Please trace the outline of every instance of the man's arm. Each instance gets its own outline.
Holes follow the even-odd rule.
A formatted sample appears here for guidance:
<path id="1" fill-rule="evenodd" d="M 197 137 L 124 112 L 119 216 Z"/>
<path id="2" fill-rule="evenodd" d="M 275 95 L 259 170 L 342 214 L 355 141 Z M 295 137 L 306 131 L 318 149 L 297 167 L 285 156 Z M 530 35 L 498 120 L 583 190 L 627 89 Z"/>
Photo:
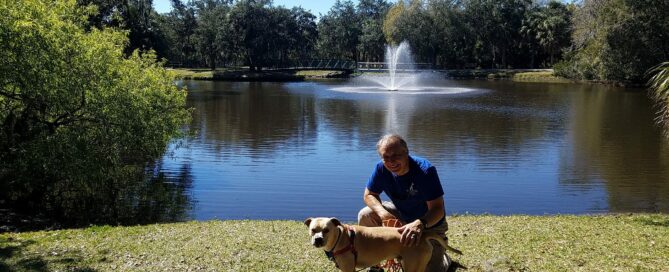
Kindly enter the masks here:
<path id="1" fill-rule="evenodd" d="M 424 229 L 432 226 L 436 224 L 444 217 L 445 213 L 444 200 L 442 196 L 427 202 L 427 206 L 428 210 L 425 216 L 421 218 L 426 225 L 422 226 Z"/>
<path id="2" fill-rule="evenodd" d="M 434 225 L 439 222 L 445 213 L 443 195 L 433 200 L 426 202 L 428 210 L 425 215 L 425 216 L 412 222 L 410 222 L 398 229 L 401 234 L 400 242 L 406 246 L 412 246 L 418 244 L 423 230 Z M 409 239 L 415 235 L 416 239 Z"/>
<path id="3" fill-rule="evenodd" d="M 380 197 L 380 194 L 371 191 L 367 188 L 366 188 L 363 196 L 363 200 L 365 204 L 381 218 L 381 220 L 392 219 L 397 219 L 383 207 Z M 442 204 L 443 207 L 443 201 Z"/>

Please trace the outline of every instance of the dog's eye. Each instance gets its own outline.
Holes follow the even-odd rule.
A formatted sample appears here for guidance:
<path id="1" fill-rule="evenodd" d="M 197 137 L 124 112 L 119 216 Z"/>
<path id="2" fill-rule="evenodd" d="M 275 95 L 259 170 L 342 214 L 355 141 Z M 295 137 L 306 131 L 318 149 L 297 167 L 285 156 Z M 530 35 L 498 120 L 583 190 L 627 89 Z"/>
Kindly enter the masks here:
<path id="1" fill-rule="evenodd" d="M 329 229 L 324 229 L 322 232 L 325 234 L 329 232 Z"/>

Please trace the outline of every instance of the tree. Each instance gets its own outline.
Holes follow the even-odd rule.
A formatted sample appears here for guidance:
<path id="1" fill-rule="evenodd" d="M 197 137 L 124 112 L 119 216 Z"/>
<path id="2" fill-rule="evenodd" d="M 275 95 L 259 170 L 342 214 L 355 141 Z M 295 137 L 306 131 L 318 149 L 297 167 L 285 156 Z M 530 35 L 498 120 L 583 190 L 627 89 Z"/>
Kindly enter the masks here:
<path id="1" fill-rule="evenodd" d="M 158 22 L 159 27 L 163 30 L 164 36 L 167 41 L 168 46 L 167 55 L 167 59 L 174 64 L 175 63 L 190 67 L 200 64 L 197 55 L 196 31 L 198 28 L 198 24 L 195 7 L 191 5 L 185 5 L 179 0 L 171 0 L 173 8 L 168 14 L 160 16 Z"/>
<path id="2" fill-rule="evenodd" d="M 380 20 L 384 18 L 387 12 L 392 5 L 385 0 L 360 0 L 357 6 L 357 11 L 359 15 L 363 18 L 368 19 Z"/>
<path id="3" fill-rule="evenodd" d="M 471 0 L 465 2 L 463 6 L 466 23 L 475 31 L 473 43 L 473 53 L 474 57 L 480 65 L 484 67 L 505 68 L 522 65 L 523 55 L 520 51 L 521 47 L 521 33 L 522 21 L 532 4 L 532 0 L 505 0 L 501 1 L 485 0 Z"/>
<path id="4" fill-rule="evenodd" d="M 196 51 L 200 59 L 205 59 L 210 69 L 215 70 L 218 62 L 225 60 L 225 51 L 231 50 L 232 46 L 230 40 L 232 38 L 229 34 L 229 23 L 227 19 L 227 15 L 229 11 L 230 0 L 200 0 L 194 2 L 197 15 L 197 26 L 194 31 L 194 39 L 196 46 Z"/>
<path id="5" fill-rule="evenodd" d="M 0 66 L 0 199 L 34 212 L 46 212 L 55 216 L 68 214 L 62 202 L 82 204 L 66 206 L 85 210 L 88 199 L 86 193 L 115 185 L 128 183 L 144 173 L 146 167 L 164 154 L 168 141 L 180 134 L 180 127 L 189 120 L 189 112 L 185 107 L 185 92 L 176 88 L 172 74 L 162 68 L 152 52 L 147 52 L 141 56 L 136 52 L 126 58 L 122 50 L 128 39 L 123 32 L 107 28 L 86 30 L 86 17 L 91 11 L 77 6 L 74 0 L 53 1 L 39 0 L 21 0 L 21 4 L 10 4 L 4 0 L 0 4 Z"/>
<path id="6" fill-rule="evenodd" d="M 564 49 L 570 45 L 571 29 L 571 13 L 567 6 L 559 2 L 551 1 L 545 6 L 541 6 L 531 9 L 524 20 L 521 28 L 521 32 L 525 39 L 525 45 L 528 49 L 532 57 L 531 66 L 534 66 L 534 59 L 543 55 L 548 55 L 549 59 L 545 66 L 551 67 L 555 62 L 556 57 Z"/>
<path id="7" fill-rule="evenodd" d="M 300 7 L 293 7 L 291 11 L 292 20 L 295 22 L 296 26 L 291 33 L 294 43 L 292 46 L 293 50 L 293 54 L 291 57 L 295 59 L 305 59 L 313 56 L 318 37 L 318 31 L 316 22 L 316 16 Z"/>
<path id="8" fill-rule="evenodd" d="M 278 66 L 287 63 L 294 48 L 297 46 L 299 35 L 296 22 L 293 17 L 292 11 L 283 7 L 274 7 L 268 9 L 269 15 L 269 25 L 273 26 L 267 29 L 263 34 L 270 43 L 267 48 L 267 52 L 264 52 L 265 58 L 268 65 Z"/>
<path id="9" fill-rule="evenodd" d="M 624 0 L 591 0 L 583 2 L 576 10 L 574 17 L 573 49 L 568 53 L 565 61 L 556 65 L 556 72 L 563 76 L 581 79 L 588 79 L 611 80 L 629 82 L 642 82 L 644 78 L 644 72 L 654 66 L 658 60 L 669 59 L 669 22 L 665 18 L 669 17 L 669 2 L 646 0 L 642 1 Z"/>
<path id="10" fill-rule="evenodd" d="M 415 60 L 422 62 L 429 62 L 435 65 L 440 45 L 439 29 L 436 29 L 434 21 L 428 9 L 427 2 L 420 0 L 413 0 L 407 5 L 401 1 L 399 2 L 389 11 L 384 24 L 384 32 L 388 41 L 393 44 L 397 44 L 405 40 L 409 42 Z"/>
<path id="11" fill-rule="evenodd" d="M 317 46 L 319 54 L 323 57 L 330 58 L 343 58 L 357 61 L 358 55 L 357 48 L 361 31 L 359 17 L 352 2 L 337 0 L 334 5 L 327 14 L 322 17 L 318 25 L 319 38 Z"/>
<path id="12" fill-rule="evenodd" d="M 358 4 L 357 12 L 359 17 L 361 20 L 361 31 L 359 39 L 358 50 L 360 57 L 364 60 L 380 61 L 383 60 L 386 41 L 382 30 L 383 20 L 391 5 L 386 0 L 361 0 Z"/>
<path id="13" fill-rule="evenodd" d="M 135 49 L 146 50 L 153 49 L 158 51 L 160 56 L 163 56 L 164 51 L 166 50 L 162 34 L 158 25 L 158 15 L 152 7 L 152 0 L 78 0 L 77 3 L 82 6 L 93 6 L 98 10 L 89 14 L 88 19 L 89 23 L 89 27 L 101 28 L 108 27 L 118 27 L 129 31 L 128 36 L 129 42 L 125 48 L 126 55 L 131 54 Z"/>
<path id="14" fill-rule="evenodd" d="M 271 23 L 271 15 L 268 8 L 272 2 L 268 0 L 241 0 L 236 2 L 229 14 L 231 33 L 235 38 L 234 43 L 235 49 L 238 53 L 238 57 L 245 60 L 251 70 L 259 70 L 266 64 L 271 42 L 267 31 L 272 27 Z"/>
<path id="15" fill-rule="evenodd" d="M 383 34 L 382 29 L 382 21 L 378 20 L 370 19 L 365 19 L 362 24 L 361 34 L 359 38 L 359 43 L 357 49 L 361 56 L 361 59 L 365 61 L 383 61 L 384 56 L 385 52 L 386 40 Z"/>
<path id="16" fill-rule="evenodd" d="M 315 21 L 315 16 L 301 8 L 288 9 L 283 7 L 273 7 L 271 1 L 261 0 L 243 0 L 235 3 L 228 16 L 229 20 L 230 32 L 238 58 L 242 59 L 253 70 L 259 70 L 263 67 L 276 67 L 290 64 L 291 60 L 310 57 L 313 53 L 314 45 L 318 34 Z"/>
<path id="17" fill-rule="evenodd" d="M 404 17 L 400 20 L 400 24 L 405 28 L 404 33 L 404 39 L 409 41 L 416 61 L 423 62 L 427 62 L 436 65 L 437 56 L 441 47 L 439 37 L 440 32 L 437 28 L 434 21 L 434 17 L 430 16 L 430 10 L 429 10 L 426 2 L 421 0 L 413 0 L 407 10 Z"/>
<path id="18" fill-rule="evenodd" d="M 405 12 L 406 8 L 404 1 L 399 1 L 391 7 L 387 13 L 383 23 L 383 32 L 386 39 L 389 43 L 394 44 L 398 44 L 402 42 L 403 38 L 401 31 L 404 30 L 400 28 L 399 21 Z"/>

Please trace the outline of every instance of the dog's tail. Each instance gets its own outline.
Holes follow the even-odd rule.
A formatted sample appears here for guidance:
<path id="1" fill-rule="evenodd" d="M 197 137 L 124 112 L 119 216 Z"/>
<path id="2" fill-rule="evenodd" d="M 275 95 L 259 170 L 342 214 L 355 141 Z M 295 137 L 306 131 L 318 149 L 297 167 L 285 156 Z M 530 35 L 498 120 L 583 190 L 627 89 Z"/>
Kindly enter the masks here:
<path id="1" fill-rule="evenodd" d="M 426 241 L 432 240 L 438 242 L 443 248 L 451 251 L 457 254 L 462 255 L 462 251 L 459 250 L 452 247 L 448 245 L 448 240 L 439 235 L 435 233 L 430 233 L 428 234 L 424 234 L 426 235 L 425 240 L 426 238 Z"/>

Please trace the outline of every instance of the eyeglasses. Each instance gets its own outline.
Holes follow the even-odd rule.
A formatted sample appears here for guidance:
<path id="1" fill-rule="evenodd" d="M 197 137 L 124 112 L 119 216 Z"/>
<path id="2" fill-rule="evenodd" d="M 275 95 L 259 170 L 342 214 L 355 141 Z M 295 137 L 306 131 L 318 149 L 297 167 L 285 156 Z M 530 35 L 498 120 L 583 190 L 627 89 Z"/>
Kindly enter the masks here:
<path id="1" fill-rule="evenodd" d="M 397 154 L 391 154 L 383 155 L 381 156 L 383 161 L 396 161 L 401 159 L 407 156 L 407 154 L 405 153 L 401 153 Z"/>

